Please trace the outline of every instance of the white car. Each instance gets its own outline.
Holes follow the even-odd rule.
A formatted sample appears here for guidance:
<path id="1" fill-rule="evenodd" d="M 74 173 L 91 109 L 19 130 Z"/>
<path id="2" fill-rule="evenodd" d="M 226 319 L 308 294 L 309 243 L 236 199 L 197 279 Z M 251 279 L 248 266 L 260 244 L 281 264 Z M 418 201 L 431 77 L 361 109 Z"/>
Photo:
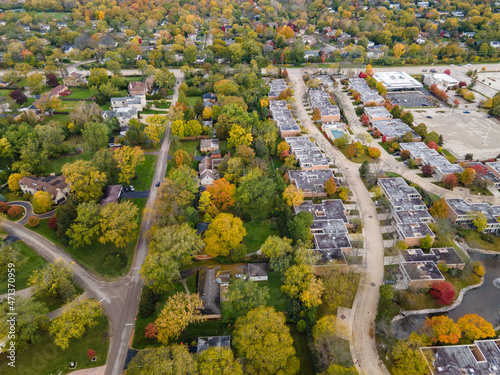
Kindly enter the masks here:
<path id="1" fill-rule="evenodd" d="M 241 279 L 245 279 L 245 276 L 242 274 L 239 273 L 235 275 L 236 278 Z"/>
<path id="2" fill-rule="evenodd" d="M 135 190 L 133 186 L 131 184 L 130 186 L 130 191 L 134 192 Z"/>

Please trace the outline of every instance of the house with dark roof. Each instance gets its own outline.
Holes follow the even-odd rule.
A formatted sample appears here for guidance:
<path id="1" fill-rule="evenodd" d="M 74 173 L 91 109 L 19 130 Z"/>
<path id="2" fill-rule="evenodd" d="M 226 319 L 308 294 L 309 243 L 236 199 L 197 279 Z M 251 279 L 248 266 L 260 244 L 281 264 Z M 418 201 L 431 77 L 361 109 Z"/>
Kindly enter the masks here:
<path id="1" fill-rule="evenodd" d="M 295 185 L 298 189 L 303 191 L 304 197 L 326 197 L 327 195 L 325 188 L 325 183 L 332 177 L 337 186 L 341 186 L 341 182 L 334 176 L 332 169 L 319 169 L 317 170 L 289 170 L 287 173 L 290 183 Z"/>
<path id="2" fill-rule="evenodd" d="M 219 319 L 221 316 L 221 301 L 220 284 L 216 280 L 218 274 L 221 268 L 219 265 L 214 267 L 203 267 L 199 269 L 198 292 L 203 302 L 203 307 L 201 310 L 203 317 L 207 319 Z"/>
<path id="3" fill-rule="evenodd" d="M 122 192 L 122 185 L 108 185 L 104 194 L 100 202 L 100 206 L 105 206 L 110 203 L 116 203 L 120 197 Z"/>
<path id="4" fill-rule="evenodd" d="M 39 177 L 27 176 L 20 179 L 19 184 L 21 189 L 24 194 L 28 194 L 35 195 L 39 191 L 45 191 L 50 194 L 54 204 L 60 204 L 65 202 L 70 192 L 70 185 L 66 181 L 64 176 L 58 176 L 53 175 L 45 177 Z"/>
<path id="5" fill-rule="evenodd" d="M 215 347 L 230 348 L 231 346 L 231 337 L 229 336 L 213 336 L 209 337 L 198 337 L 197 348 L 197 354 L 199 355 L 200 354 L 211 347 Z"/>
<path id="6" fill-rule="evenodd" d="M 249 263 L 248 266 L 248 279 L 252 281 L 268 281 L 267 263 Z"/>

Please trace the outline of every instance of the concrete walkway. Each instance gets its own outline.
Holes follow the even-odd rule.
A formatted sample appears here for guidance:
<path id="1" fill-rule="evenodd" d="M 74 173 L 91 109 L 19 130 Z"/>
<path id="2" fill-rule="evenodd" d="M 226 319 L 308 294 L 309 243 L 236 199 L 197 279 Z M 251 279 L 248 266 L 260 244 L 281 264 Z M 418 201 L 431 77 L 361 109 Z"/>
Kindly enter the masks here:
<path id="1" fill-rule="evenodd" d="M 24 289 L 16 291 L 15 293 L 15 297 L 26 298 L 27 298 L 31 297 L 32 293 L 32 287 L 29 287 Z M 7 293 L 0 295 L 0 300 L 9 298 L 8 297 L 8 293 Z"/>
<path id="2" fill-rule="evenodd" d="M 106 371 L 106 365 L 103 366 L 94 368 L 78 370 L 69 373 L 72 375 L 104 375 Z"/>

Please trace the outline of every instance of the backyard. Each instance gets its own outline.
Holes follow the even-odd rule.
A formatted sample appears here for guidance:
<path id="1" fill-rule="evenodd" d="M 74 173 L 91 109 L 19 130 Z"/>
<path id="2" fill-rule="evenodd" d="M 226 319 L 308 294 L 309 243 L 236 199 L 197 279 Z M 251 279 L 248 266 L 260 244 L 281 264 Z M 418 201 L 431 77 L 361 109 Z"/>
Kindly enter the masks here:
<path id="1" fill-rule="evenodd" d="M 243 224 L 248 234 L 243 238 L 243 243 L 247 248 L 247 253 L 253 253 L 259 250 L 261 246 L 270 235 L 278 235 L 275 225 L 270 222 L 270 220 L 254 220 L 250 222 L 244 222 Z"/>
<path id="2" fill-rule="evenodd" d="M 149 190 L 151 186 L 154 175 L 156 165 L 157 157 L 156 155 L 144 155 L 145 160 L 142 164 L 137 167 L 136 173 L 136 177 L 132 181 L 134 188 L 138 191 L 142 191 Z"/>

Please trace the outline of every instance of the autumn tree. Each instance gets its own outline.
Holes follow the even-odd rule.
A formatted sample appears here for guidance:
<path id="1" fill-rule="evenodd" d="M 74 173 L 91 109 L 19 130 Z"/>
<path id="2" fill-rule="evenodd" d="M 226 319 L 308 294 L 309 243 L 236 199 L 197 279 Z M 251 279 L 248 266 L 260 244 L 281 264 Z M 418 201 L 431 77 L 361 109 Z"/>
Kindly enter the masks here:
<path id="1" fill-rule="evenodd" d="M 158 331 L 158 330 L 155 324 L 151 322 L 145 327 L 144 333 L 144 337 L 147 338 L 153 339 L 157 337 Z"/>
<path id="2" fill-rule="evenodd" d="M 219 211 L 226 211 L 234 206 L 234 198 L 236 191 L 236 185 L 230 183 L 224 178 L 213 181 L 212 185 L 207 186 L 207 190 L 210 195 L 211 200 L 215 206 Z"/>
<path id="3" fill-rule="evenodd" d="M 325 183 L 324 187 L 326 192 L 329 196 L 332 196 L 337 190 L 337 185 L 336 185 L 334 177 L 330 177 Z"/>
<path id="4" fill-rule="evenodd" d="M 51 96 L 47 93 L 43 94 L 39 97 L 39 98 L 35 100 L 34 105 L 37 108 L 43 113 L 47 112 L 48 114 L 52 116 L 54 111 L 56 111 L 62 108 L 62 103 L 60 99 L 56 96 Z"/>
<path id="5" fill-rule="evenodd" d="M 107 184 L 107 177 L 105 173 L 101 173 L 96 167 L 94 167 L 90 161 L 78 160 L 70 164 L 68 163 L 64 164 L 61 170 L 63 175 L 66 177 L 66 181 L 70 184 L 71 192 L 80 202 L 95 201 L 99 200 L 103 193 L 103 189 Z"/>
<path id="6" fill-rule="evenodd" d="M 177 167 L 181 167 L 182 165 L 186 165 L 191 166 L 193 159 L 191 155 L 187 152 L 184 150 L 180 149 L 175 152 L 173 156 L 173 160 L 176 166 Z"/>
<path id="7" fill-rule="evenodd" d="M 194 199 L 195 194 L 198 190 L 198 177 L 195 171 L 187 165 L 183 165 L 178 168 L 174 169 L 169 172 L 169 177 L 176 185 L 179 192 L 177 199 L 189 203 Z"/>
<path id="8" fill-rule="evenodd" d="M 284 276 L 284 282 L 281 288 L 283 292 L 288 294 L 292 298 L 297 298 L 308 308 L 320 305 L 322 303 L 321 298 L 324 289 L 322 281 L 316 278 L 313 267 L 307 264 L 299 264 L 291 267 L 286 270 Z"/>
<path id="9" fill-rule="evenodd" d="M 467 343 L 471 343 L 477 340 L 491 338 L 496 336 L 495 331 L 491 323 L 490 323 L 483 318 L 475 314 L 467 314 L 457 320 L 457 324 L 461 331 L 462 337 Z"/>
<path id="10" fill-rule="evenodd" d="M 50 73 L 46 74 L 46 85 L 51 87 L 55 87 L 59 84 L 57 76 L 53 73 Z"/>
<path id="11" fill-rule="evenodd" d="M 321 120 L 321 112 L 319 108 L 315 108 L 312 115 L 312 119 L 313 121 L 317 121 Z"/>
<path id="12" fill-rule="evenodd" d="M 370 156 L 371 157 L 375 159 L 380 157 L 381 155 L 381 151 L 376 147 L 369 147 L 368 149 L 368 153 Z"/>
<path id="13" fill-rule="evenodd" d="M 225 256 L 229 255 L 230 251 L 235 248 L 240 244 L 247 233 L 240 218 L 235 217 L 231 214 L 225 213 L 220 213 L 209 226 L 208 230 L 206 231 L 204 240 L 206 245 L 205 252 L 210 255 L 215 257 L 220 255 Z"/>
<path id="14" fill-rule="evenodd" d="M 230 348 L 222 347 L 210 347 L 199 355 L 197 360 L 198 372 L 199 375 L 243 375 L 242 365 L 234 358 L 234 354 Z"/>
<path id="15" fill-rule="evenodd" d="M 137 206 L 130 201 L 125 200 L 120 203 L 109 203 L 101 209 L 99 219 L 101 234 L 98 241 L 103 244 L 112 243 L 119 248 L 125 247 L 129 242 L 134 231 L 138 226 L 136 219 L 139 210 Z"/>
<path id="16" fill-rule="evenodd" d="M 298 206 L 302 203 L 304 199 L 304 195 L 302 189 L 298 189 L 295 185 L 291 184 L 290 185 L 286 187 L 285 191 L 283 193 L 283 198 L 289 207 L 294 207 Z"/>
<path id="17" fill-rule="evenodd" d="M 469 213 L 468 211 L 468 215 L 471 220 L 472 225 L 476 228 L 476 230 L 480 233 L 484 232 L 488 225 L 486 216 L 484 213 L 477 211 L 470 211 Z"/>
<path id="18" fill-rule="evenodd" d="M 433 167 L 430 165 L 423 165 L 421 168 L 421 172 L 423 173 L 424 177 L 428 177 L 432 176 L 433 171 Z"/>
<path id="19" fill-rule="evenodd" d="M 62 259 L 58 259 L 53 263 L 48 263 L 42 268 L 34 271 L 28 281 L 28 285 L 33 288 L 33 294 L 40 298 L 59 298 L 68 301 L 72 299 L 76 293 L 76 290 L 72 282 L 73 272 L 72 265 L 67 265 Z"/>
<path id="20" fill-rule="evenodd" d="M 318 359 L 319 366 L 323 369 L 328 367 L 333 361 L 343 363 L 349 356 L 349 350 L 343 346 L 341 338 L 345 336 L 346 333 L 344 328 L 337 322 L 335 315 L 326 315 L 317 321 L 313 328 L 313 340 L 312 347 Z"/>
<path id="21" fill-rule="evenodd" d="M 196 373 L 196 363 L 192 355 L 190 354 L 186 345 L 162 347 L 141 351 L 132 359 L 127 368 L 127 375 L 163 374 L 174 375 L 191 375 Z"/>
<path id="22" fill-rule="evenodd" d="M 433 342 L 437 343 L 446 344 L 457 344 L 461 336 L 461 329 L 452 319 L 445 315 L 440 315 L 430 318 L 426 318 L 426 322 L 424 322 L 424 331 L 429 333 L 429 336 Z"/>
<path id="23" fill-rule="evenodd" d="M 445 198 L 442 198 L 436 201 L 435 201 L 429 211 L 432 216 L 437 219 L 443 219 L 448 217 L 447 204 Z"/>
<path id="24" fill-rule="evenodd" d="M 460 175 L 460 182 L 465 185 L 469 185 L 473 183 L 475 178 L 476 172 L 474 169 L 470 168 L 465 168 L 461 174 Z"/>
<path id="25" fill-rule="evenodd" d="M 53 204 L 52 198 L 50 194 L 51 193 L 49 193 L 45 191 L 37 191 L 33 197 L 32 196 L 31 202 L 33 207 L 34 213 L 39 214 L 49 211 Z"/>
<path id="26" fill-rule="evenodd" d="M 54 337 L 54 344 L 60 347 L 64 350 L 68 348 L 70 339 L 74 338 L 78 339 L 82 337 L 87 328 L 92 328 L 98 325 L 98 320 L 96 320 L 104 314 L 100 303 L 93 299 L 87 299 L 89 298 L 79 301 L 75 301 L 65 306 L 61 315 L 54 319 L 49 327 L 49 331 Z"/>
<path id="27" fill-rule="evenodd" d="M 455 292 L 453 285 L 446 281 L 440 281 L 432 284 L 432 286 L 429 292 L 433 297 L 437 299 L 437 300 L 440 305 L 449 305 L 454 302 Z"/>
<path id="28" fill-rule="evenodd" d="M 145 159 L 143 155 L 143 150 L 137 146 L 133 148 L 129 146 L 125 146 L 116 150 L 113 158 L 117 161 L 120 171 L 118 179 L 120 183 L 130 184 L 131 180 L 135 177 L 136 171 L 137 166 L 143 163 Z"/>
<path id="29" fill-rule="evenodd" d="M 324 289 L 323 298 L 333 312 L 340 306 L 349 307 L 353 300 L 356 294 L 359 279 L 357 274 L 350 269 L 349 270 L 341 271 L 339 267 L 334 267 L 322 277 Z"/>
<path id="30" fill-rule="evenodd" d="M 92 202 L 83 202 L 77 206 L 77 216 L 70 228 L 66 233 L 70 240 L 70 244 L 75 248 L 81 247 L 85 245 L 91 245 L 98 237 L 100 232 L 99 217 L 100 206 L 96 202 L 90 201 Z"/>
<path id="31" fill-rule="evenodd" d="M 281 312 L 277 312 L 271 307 L 266 307 L 262 306 L 252 310 L 245 316 L 240 318 L 236 321 L 233 342 L 238 356 L 246 358 L 245 372 L 249 374 L 261 375 L 282 374 L 293 375 L 299 372 L 300 364 L 295 351 L 289 329 L 285 324 L 286 321 L 284 316 Z M 268 356 L 263 356 L 262 353 L 273 353 Z"/>
<path id="32" fill-rule="evenodd" d="M 426 360 L 420 351 L 420 347 L 425 345 L 420 337 L 416 333 L 412 333 L 409 339 L 404 341 L 397 341 L 391 353 L 394 363 L 392 371 L 395 375 L 428 375 L 428 366 Z"/>
<path id="33" fill-rule="evenodd" d="M 458 186 L 458 181 L 457 177 L 453 174 L 451 174 L 449 175 L 443 179 L 443 183 L 448 189 L 452 189 L 457 186 Z"/>
<path id="34" fill-rule="evenodd" d="M 203 306 L 203 302 L 198 294 L 192 294 L 189 296 L 185 293 L 178 292 L 168 299 L 155 322 L 158 332 L 157 339 L 163 344 L 167 345 L 170 339 L 179 337 L 179 336 L 189 324 L 198 321 L 203 321 L 200 310 Z"/>
<path id="35" fill-rule="evenodd" d="M 239 317 L 247 314 L 251 310 L 260 306 L 266 305 L 269 298 L 269 289 L 266 287 L 262 287 L 256 282 L 239 279 L 231 283 L 225 296 L 225 300 L 223 303 L 223 310 L 224 320 L 233 322 Z"/>
<path id="36" fill-rule="evenodd" d="M 236 147 L 240 145 L 243 145 L 250 146 L 253 140 L 253 137 L 251 133 L 242 127 L 238 125 L 233 125 L 233 126 L 229 132 L 228 146 L 231 147 Z"/>
<path id="37" fill-rule="evenodd" d="M 191 228 L 187 222 L 180 225 L 175 225 L 159 228 L 154 231 L 149 247 L 149 251 L 141 270 L 141 275 L 147 284 L 156 292 L 165 292 L 172 286 L 172 282 L 180 277 L 180 271 L 181 267 L 189 266 L 196 255 L 200 253 L 204 246 L 203 242 L 197 234 L 195 229 Z"/>
<path id="38" fill-rule="evenodd" d="M 356 152 L 356 148 L 354 142 L 351 142 L 348 147 L 346 151 L 346 154 L 349 159 L 350 159 L 355 156 Z"/>
<path id="39" fill-rule="evenodd" d="M 277 272 L 282 273 L 289 267 L 290 261 L 289 255 L 293 253 L 292 240 L 286 238 L 282 238 L 273 235 L 268 237 L 261 247 L 262 254 L 270 259 L 270 268 Z"/>

